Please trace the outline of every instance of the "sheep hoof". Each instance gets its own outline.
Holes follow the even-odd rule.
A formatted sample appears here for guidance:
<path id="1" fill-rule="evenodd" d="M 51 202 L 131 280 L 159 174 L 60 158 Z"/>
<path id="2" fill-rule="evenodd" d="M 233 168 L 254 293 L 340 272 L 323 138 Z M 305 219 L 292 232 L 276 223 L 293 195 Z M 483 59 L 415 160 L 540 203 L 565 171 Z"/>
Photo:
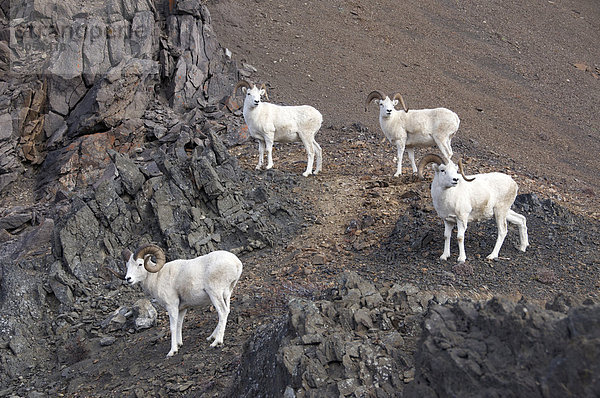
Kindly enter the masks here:
<path id="1" fill-rule="evenodd" d="M 449 255 L 441 255 L 440 258 L 440 260 L 444 260 L 444 261 L 448 259 Z"/>
<path id="2" fill-rule="evenodd" d="M 216 339 L 211 345 L 210 343 L 210 347 L 214 347 L 221 346 L 223 345 L 223 341 L 221 339 L 220 341 Z"/>
<path id="3" fill-rule="evenodd" d="M 491 254 L 487 256 L 486 259 L 491 260 L 495 260 L 499 257 L 498 256 Z"/>
<path id="4" fill-rule="evenodd" d="M 167 357 L 171 357 L 175 355 L 178 351 L 176 350 L 171 350 L 167 355 Z"/>
<path id="5" fill-rule="evenodd" d="M 396 173 L 392 176 L 394 177 L 398 177 L 402 174 L 400 173 Z"/>
<path id="6" fill-rule="evenodd" d="M 305 172 L 302 174 L 304 177 L 308 177 L 311 173 L 309 172 Z"/>

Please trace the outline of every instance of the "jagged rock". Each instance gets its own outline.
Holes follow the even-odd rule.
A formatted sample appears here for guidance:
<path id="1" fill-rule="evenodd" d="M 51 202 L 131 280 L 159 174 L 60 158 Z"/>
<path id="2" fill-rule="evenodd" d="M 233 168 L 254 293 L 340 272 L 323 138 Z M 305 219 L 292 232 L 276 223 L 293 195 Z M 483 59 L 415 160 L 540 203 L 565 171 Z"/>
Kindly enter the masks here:
<path id="1" fill-rule="evenodd" d="M 53 53 L 48 71 L 52 75 L 57 76 L 67 81 L 75 79 L 81 76 L 83 69 L 83 48 L 87 21 L 82 18 L 77 18 L 69 22 L 69 29 L 62 29 L 62 36 L 59 40 L 61 44 L 60 51 Z M 58 113 L 65 114 L 58 109 L 55 109 Z"/>
<path id="2" fill-rule="evenodd" d="M 135 330 L 140 330 L 150 328 L 156 324 L 158 314 L 155 308 L 148 299 L 143 299 L 139 300 L 134 303 L 133 308 L 133 314 L 134 320 Z"/>
<path id="3" fill-rule="evenodd" d="M 110 162 L 106 149 L 113 146 L 116 138 L 113 132 L 91 134 L 77 138 L 72 143 L 65 147 L 58 148 L 49 152 L 44 161 L 39 177 L 39 187 L 44 196 L 49 195 L 53 196 L 61 190 L 75 190 L 79 188 L 84 189 L 96 182 L 104 175 L 105 169 Z"/>
<path id="4" fill-rule="evenodd" d="M 103 262 L 105 255 L 103 251 L 96 245 L 103 240 L 99 239 L 100 229 L 100 225 L 90 207 L 85 204 L 81 204 L 72 217 L 68 219 L 63 229 L 60 230 L 59 235 L 63 257 L 71 273 L 76 276 L 79 280 L 84 281 L 88 279 L 96 273 L 98 265 Z M 81 244 L 85 241 L 85 245 Z"/>
<path id="5" fill-rule="evenodd" d="M 242 358 L 242 365 L 230 393 L 234 396 L 281 396 L 285 391 L 296 396 L 318 396 L 327 390 L 327 396 L 361 396 L 369 391 L 376 396 L 419 396 L 426 397 L 479 395 L 560 396 L 568 390 L 578 396 L 593 396 L 598 390 L 599 378 L 584 376 L 596 373 L 600 367 L 595 355 L 600 345 L 599 332 L 600 306 L 593 304 L 570 310 L 567 316 L 553 311 L 547 311 L 526 302 L 516 303 L 497 297 L 483 304 L 467 300 L 451 301 L 446 298 L 440 305 L 428 293 L 410 285 L 377 288 L 354 273 L 347 272 L 340 276 L 338 288 L 332 289 L 330 297 L 319 300 L 293 299 L 289 304 L 289 314 L 270 329 L 261 330 L 256 338 L 249 342 Z M 373 289 L 383 298 L 372 310 L 368 308 L 365 294 L 372 296 Z M 423 336 L 420 340 L 411 332 L 407 322 L 417 327 L 423 323 Z M 398 305 L 398 299 L 402 303 L 414 302 L 425 305 L 425 310 Z M 401 353 L 409 351 L 411 346 L 417 351 L 415 364 Z M 264 377 L 271 379 L 273 374 L 278 374 L 279 383 L 270 385 Z M 393 322 L 386 327 L 385 318 L 405 319 L 403 323 Z M 343 321 L 346 312 L 353 317 L 354 322 Z M 407 315 L 414 312 L 421 314 L 410 319 Z M 574 369 L 587 369 L 583 374 Z M 273 340 L 265 342 L 265 335 Z M 586 356 L 584 350 L 592 354 Z"/>
<path id="6" fill-rule="evenodd" d="M 82 75 L 86 86 L 92 86 L 96 80 L 97 76 L 102 75 L 106 72 L 111 65 L 111 60 L 109 54 L 109 49 L 107 41 L 107 27 L 104 21 L 98 17 L 87 18 L 85 35 L 82 48 L 83 70 Z"/>
<path id="7" fill-rule="evenodd" d="M 70 78 L 62 77 L 68 73 L 64 72 L 65 73 L 52 73 L 48 79 L 48 97 L 47 97 L 49 109 L 62 117 L 66 117 L 86 93 L 87 89 L 81 76 L 73 72 L 74 76 Z"/>
<path id="8" fill-rule="evenodd" d="M 24 224 L 32 220 L 32 213 L 17 213 L 11 214 L 0 218 L 0 229 L 4 229 L 8 230 L 13 229 L 20 227 Z"/>
<path id="9" fill-rule="evenodd" d="M 134 196 L 141 188 L 145 180 L 144 176 L 137 165 L 129 158 L 109 149 L 109 153 L 117 169 L 122 182 L 126 191 L 129 195 Z"/>
<path id="10" fill-rule="evenodd" d="M 12 11 L 14 13 L 10 16 L 14 18 L 41 19 L 48 19 L 55 20 L 61 17 L 70 18 L 73 14 L 73 12 L 76 8 L 72 2 L 68 1 L 61 1 L 60 3 L 40 1 L 33 1 L 24 3 L 20 6 L 14 3 Z"/>
<path id="11" fill-rule="evenodd" d="M 169 88 L 169 98 L 171 106 L 177 111 L 181 112 L 195 108 L 199 105 L 204 106 L 211 102 L 218 102 L 227 94 L 237 77 L 232 62 L 225 57 L 224 52 L 218 42 L 210 24 L 210 14 L 206 6 L 195 0 L 177 2 L 177 12 L 168 17 L 168 45 L 174 49 L 169 53 L 162 53 L 163 63 L 163 75 L 168 76 L 171 81 Z"/>
<path id="12" fill-rule="evenodd" d="M 417 362 L 415 380 L 408 385 L 406 392 L 409 396 L 459 396 L 468 395 L 475 391 L 482 395 L 502 395 L 552 397 L 562 396 L 566 390 L 576 396 L 592 396 L 599 390 L 598 378 L 590 378 L 577 373 L 574 369 L 585 369 L 593 374 L 599 370 L 598 361 L 577 351 L 584 349 L 590 352 L 597 351 L 600 345 L 598 322 L 600 318 L 600 306 L 581 307 L 570 311 L 567 316 L 551 311 L 547 311 L 526 302 L 516 304 L 496 297 L 481 306 L 464 300 L 452 305 L 431 307 L 425 321 L 425 335 L 416 357 Z"/>
<path id="13" fill-rule="evenodd" d="M 5 113 L 1 115 L 0 116 L 0 141 L 5 141 L 9 140 L 12 136 L 13 132 L 13 124 L 12 117 L 10 113 Z"/>
<path id="14" fill-rule="evenodd" d="M 131 28 L 131 38 L 130 43 L 131 51 L 131 55 L 136 58 L 146 59 L 154 59 L 153 49 L 155 46 L 156 40 L 154 36 L 154 14 L 149 11 L 142 11 L 140 12 L 136 12 L 132 21 Z"/>
<path id="15" fill-rule="evenodd" d="M 401 391 L 403 383 L 397 375 L 410 369 L 410 365 L 400 358 L 399 348 L 405 341 L 399 331 L 386 332 L 378 313 L 382 313 L 387 304 L 383 294 L 376 287 L 353 272 L 346 272 L 340 276 L 339 288 L 333 292 L 331 300 L 314 301 L 303 299 L 293 299 L 289 304 L 289 315 L 286 319 L 289 330 L 276 336 L 273 330 L 272 337 L 280 339 L 277 346 L 270 342 L 271 354 L 269 361 L 268 353 L 262 353 L 260 358 L 268 363 L 254 363 L 258 353 L 249 350 L 255 348 L 263 350 L 268 348 L 261 344 L 250 343 L 244 356 L 249 362 L 243 360 L 244 368 L 231 392 L 232 396 L 281 396 L 285 389 L 291 389 L 299 396 L 318 396 L 325 391 L 327 396 L 345 396 L 349 394 L 360 394 L 372 391 L 379 396 L 391 396 Z M 283 381 L 273 386 L 260 379 L 266 370 L 282 375 Z M 251 384 L 264 386 L 262 392 L 257 392 Z M 418 325 L 419 319 L 415 318 L 412 322 Z M 247 384 L 242 377 L 252 382 Z M 372 297 L 380 298 L 373 302 Z M 350 318 L 344 322 L 343 317 Z"/>
<path id="16" fill-rule="evenodd" d="M 133 313 L 132 308 L 125 306 L 121 306 L 101 322 L 101 327 L 107 332 L 111 332 L 125 329 L 129 317 L 130 320 Z"/>
<path id="17" fill-rule="evenodd" d="M 138 118 L 142 116 L 150 100 L 148 89 L 158 82 L 158 63 L 150 60 L 131 58 L 122 62 L 108 71 L 104 78 L 97 81 L 93 87 L 71 113 L 68 119 L 70 137 L 106 130 L 116 126 L 123 120 Z"/>
<path id="18" fill-rule="evenodd" d="M 51 271 L 49 283 L 51 289 L 54 295 L 59 302 L 64 306 L 68 308 L 71 308 L 74 302 L 74 298 L 72 290 L 73 283 L 63 270 L 59 262 L 55 262 L 51 267 Z"/>

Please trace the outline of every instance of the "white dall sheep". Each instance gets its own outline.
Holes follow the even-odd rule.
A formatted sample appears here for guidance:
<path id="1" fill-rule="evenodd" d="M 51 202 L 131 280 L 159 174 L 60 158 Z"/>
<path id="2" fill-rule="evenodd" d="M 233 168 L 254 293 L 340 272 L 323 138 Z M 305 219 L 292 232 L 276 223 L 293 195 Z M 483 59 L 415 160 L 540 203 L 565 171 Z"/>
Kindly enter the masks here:
<path id="1" fill-rule="evenodd" d="M 256 169 L 260 169 L 263 164 L 264 151 L 266 147 L 268 160 L 266 168 L 270 170 L 273 166 L 272 149 L 274 142 L 290 143 L 295 142 L 303 142 L 308 157 L 306 170 L 302 176 L 312 175 L 315 153 L 317 160 L 314 174 L 318 173 L 322 166 L 322 149 L 315 139 L 315 135 L 320 129 L 322 122 L 322 114 L 313 107 L 308 105 L 298 106 L 283 106 L 261 101 L 263 94 L 268 101 L 268 97 L 264 83 L 260 88 L 241 79 L 234 88 L 234 95 L 240 87 L 245 95 L 243 110 L 244 119 L 248 127 L 249 134 L 259 142 L 259 159 Z"/>
<path id="2" fill-rule="evenodd" d="M 217 326 L 207 340 L 213 340 L 211 347 L 223 344 L 223 339 L 228 315 L 230 311 L 230 298 L 233 290 L 242 272 L 243 265 L 235 254 L 225 251 L 215 251 L 203 256 L 192 259 L 182 259 L 166 262 L 164 253 L 161 248 L 155 245 L 143 245 L 134 254 L 127 250 L 123 250 L 123 256 L 127 263 L 127 272 L 124 279 L 132 285 L 140 282 L 145 292 L 159 302 L 169 313 L 171 340 L 171 348 L 167 356 L 173 356 L 182 344 L 182 326 L 187 310 L 191 307 L 205 305 L 212 303 L 216 310 L 219 318 Z M 155 264 L 151 259 L 152 255 L 156 260 Z"/>
<path id="3" fill-rule="evenodd" d="M 430 147 L 434 145 L 438 146 L 445 161 L 450 161 L 453 154 L 451 146 L 451 140 L 459 128 L 460 120 L 456 113 L 448 109 L 444 108 L 413 110 L 408 109 L 400 93 L 396 93 L 391 99 L 381 92 L 376 90 L 371 92 L 366 99 L 365 112 L 370 103 L 376 99 L 380 109 L 379 120 L 382 131 L 389 142 L 397 147 L 397 168 L 394 178 L 402 174 L 402 166 L 403 154 L 406 148 L 412 167 L 413 173 L 418 172 L 414 157 L 414 147 Z M 402 110 L 396 110 L 399 100 L 403 108 Z"/>
<path id="4" fill-rule="evenodd" d="M 436 212 L 444 222 L 445 229 L 444 234 L 445 240 L 443 253 L 439 259 L 447 260 L 450 255 L 450 240 L 453 227 L 456 223 L 459 252 L 458 262 L 464 262 L 466 258 L 464 247 L 464 237 L 468 222 L 473 221 L 487 220 L 494 216 L 496 221 L 498 232 L 497 240 L 493 250 L 486 259 L 496 259 L 507 233 L 507 221 L 518 226 L 520 238 L 520 250 L 524 252 L 529 244 L 525 217 L 510 209 L 518 192 L 517 183 L 509 176 L 503 173 L 495 172 L 475 175 L 468 179 L 464 174 L 461 160 L 457 166 L 452 161 L 446 162 L 436 154 L 428 154 L 419 162 L 418 171 L 419 178 L 423 178 L 423 172 L 427 164 L 433 163 L 434 176 L 431 186 L 431 194 Z"/>

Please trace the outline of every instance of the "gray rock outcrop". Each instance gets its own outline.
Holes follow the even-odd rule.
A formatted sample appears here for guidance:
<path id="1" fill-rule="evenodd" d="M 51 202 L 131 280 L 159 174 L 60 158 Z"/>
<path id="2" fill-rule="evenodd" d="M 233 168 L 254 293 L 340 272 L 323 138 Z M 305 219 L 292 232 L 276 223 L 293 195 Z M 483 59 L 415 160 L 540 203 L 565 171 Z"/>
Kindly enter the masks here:
<path id="1" fill-rule="evenodd" d="M 417 293 L 423 293 L 411 285 L 394 285 L 379 289 L 353 272 L 346 272 L 340 276 L 339 288 L 331 290 L 331 296 L 315 301 L 307 299 L 293 299 L 289 304 L 289 315 L 274 325 L 261 329 L 247 345 L 237 379 L 231 392 L 232 396 L 249 397 L 293 396 L 298 397 L 337 396 L 374 396 L 391 397 L 400 393 L 406 382 L 411 380 L 414 373 L 412 358 L 406 355 L 415 344 L 423 312 L 432 296 L 423 295 L 420 301 Z M 425 307 L 410 304 L 419 301 Z"/>
<path id="2" fill-rule="evenodd" d="M 415 380 L 405 390 L 407 396 L 433 397 L 446 396 L 498 396 L 557 397 L 572 396 L 589 397 L 596 396 L 600 390 L 600 363 L 596 354 L 600 348 L 600 304 L 573 308 L 566 314 L 546 310 L 527 302 L 514 303 L 506 300 L 495 298 L 481 305 L 467 301 L 461 301 L 452 305 L 431 307 L 425 320 L 423 338 L 416 355 L 416 369 Z"/>
<path id="3" fill-rule="evenodd" d="M 345 397 L 395 397 L 498 396 L 531 397 L 596 396 L 600 390 L 598 351 L 600 347 L 599 325 L 600 305 L 592 303 L 568 309 L 566 313 L 555 312 L 523 301 L 518 303 L 499 298 L 480 303 L 465 299 L 452 300 L 440 293 L 434 295 L 410 285 L 375 286 L 350 271 L 340 277 L 339 287 L 332 290 L 328 296 L 317 300 L 297 299 L 290 301 L 288 315 L 271 325 L 261 328 L 247 344 L 231 395 L 241 397 L 270 397 L 275 396 L 304 397 L 336 396 Z"/>
<path id="4" fill-rule="evenodd" d="M 289 177 L 272 171 L 262 184 L 251 180 L 240 170 L 218 135 L 227 129 L 215 119 L 229 112 L 221 103 L 237 79 L 237 67 L 227 59 L 212 30 L 209 11 L 199 0 L 187 1 L 112 0 L 108 2 L 87 2 L 80 6 L 68 0 L 60 4 L 43 1 L 1 4 L 0 41 L 7 41 L 13 32 L 15 41 L 0 47 L 0 66 L 9 73 L 0 77 L 0 191 L 20 190 L 19 179 L 28 174 L 38 204 L 0 209 L 0 364 L 0 384 L 29 377 L 41 368 L 43 375 L 60 365 L 71 365 L 87 357 L 87 339 L 100 337 L 104 346 L 114 343 L 114 336 L 90 315 L 97 309 L 106 317 L 117 309 L 118 283 L 106 269 L 121 269 L 120 251 L 150 241 L 164 246 L 169 258 L 193 257 L 220 248 L 242 253 L 273 244 L 293 232 L 302 216 L 299 204 L 281 200 L 268 188 L 269 180 L 279 182 Z M 154 324 L 157 316 L 148 305 L 140 305 L 125 312 L 140 313 L 117 333 L 133 333 Z"/>

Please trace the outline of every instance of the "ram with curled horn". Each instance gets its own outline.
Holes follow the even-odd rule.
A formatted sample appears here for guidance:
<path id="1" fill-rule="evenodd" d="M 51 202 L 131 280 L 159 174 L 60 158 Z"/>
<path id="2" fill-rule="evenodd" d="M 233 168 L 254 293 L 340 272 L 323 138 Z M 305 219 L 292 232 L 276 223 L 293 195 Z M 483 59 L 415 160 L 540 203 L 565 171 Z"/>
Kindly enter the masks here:
<path id="1" fill-rule="evenodd" d="M 322 116 L 320 112 L 310 105 L 292 106 L 284 106 L 261 101 L 263 96 L 269 101 L 265 83 L 259 87 L 242 79 L 234 86 L 234 96 L 240 88 L 245 96 L 243 108 L 243 115 L 248 128 L 249 135 L 258 141 L 259 157 L 256 169 L 262 169 L 265 149 L 267 153 L 267 162 L 266 169 L 273 168 L 272 150 L 275 142 L 287 143 L 300 142 L 304 145 L 307 155 L 307 166 L 303 175 L 317 174 L 322 169 L 322 149 L 315 139 L 315 136 L 322 124 Z M 316 168 L 312 170 L 316 155 Z"/>
<path id="2" fill-rule="evenodd" d="M 224 334 L 228 316 L 230 312 L 230 300 L 232 292 L 239 279 L 243 267 L 241 262 L 234 254 L 227 251 L 215 251 L 208 254 L 191 259 L 180 259 L 167 262 L 163 251 L 158 245 L 148 244 L 140 247 L 133 253 L 128 250 L 123 250 L 123 256 L 126 262 L 127 270 L 125 279 L 129 284 L 133 285 L 139 282 L 146 293 L 157 300 L 159 304 L 165 308 L 169 315 L 171 338 L 171 348 L 167 356 L 173 356 L 183 344 L 182 335 L 182 328 L 185 315 L 189 308 L 197 306 L 205 306 L 212 303 L 218 314 L 218 324 L 212 333 L 207 339 L 212 341 L 211 347 L 223 344 Z"/>
<path id="3" fill-rule="evenodd" d="M 405 149 L 411 164 L 413 173 L 418 172 L 414 156 L 414 148 L 429 147 L 437 145 L 445 161 L 449 161 L 452 156 L 451 140 L 459 128 L 460 121 L 457 114 L 448 109 L 444 108 L 409 110 L 401 94 L 396 92 L 391 99 L 379 90 L 375 90 L 369 93 L 365 102 L 365 111 L 374 99 L 380 108 L 379 117 L 380 126 L 387 140 L 397 148 L 397 160 L 395 177 L 402 175 L 402 162 Z M 395 109 L 398 104 L 403 105 L 401 110 Z"/>
<path id="4" fill-rule="evenodd" d="M 442 158 L 438 155 L 434 154 L 428 154 L 423 157 L 419 163 L 418 168 L 418 175 L 419 179 L 424 180 L 424 170 L 426 166 L 431 163 L 434 163 L 438 165 L 446 164 Z M 471 182 L 476 178 L 470 178 L 465 176 L 464 171 L 463 162 L 462 164 L 462 159 L 459 159 L 458 168 L 459 172 L 466 182 Z"/>
<path id="5" fill-rule="evenodd" d="M 486 258 L 492 260 L 497 258 L 508 231 L 507 222 L 515 225 L 519 228 L 520 251 L 525 252 L 529 245 L 526 218 L 511 209 L 518 191 L 517 183 L 509 175 L 497 172 L 477 174 L 469 178 L 465 174 L 461 159 L 458 166 L 451 161 L 446 162 L 439 156 L 435 154 L 427 154 L 419 163 L 418 170 L 419 176 L 423 178 L 425 167 L 429 164 L 433 163 L 434 178 L 431 184 L 431 194 L 434 207 L 438 215 L 444 221 L 444 250 L 439 259 L 446 260 L 450 257 L 450 243 L 452 230 L 456 225 L 459 250 L 458 262 L 466 262 L 466 255 L 464 247 L 464 237 L 469 222 L 485 220 L 495 217 L 498 233 L 495 245 L 491 253 Z"/>

